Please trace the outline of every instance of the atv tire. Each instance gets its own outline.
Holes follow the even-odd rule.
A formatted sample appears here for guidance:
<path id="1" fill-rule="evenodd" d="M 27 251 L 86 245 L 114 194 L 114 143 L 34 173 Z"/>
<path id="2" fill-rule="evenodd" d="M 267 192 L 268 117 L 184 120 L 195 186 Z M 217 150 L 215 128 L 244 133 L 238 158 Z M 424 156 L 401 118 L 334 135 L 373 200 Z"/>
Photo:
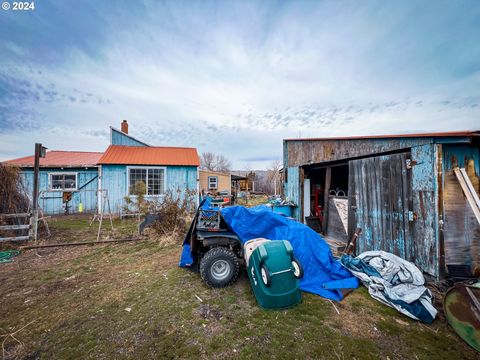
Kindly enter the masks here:
<path id="1" fill-rule="evenodd" d="M 200 273 L 203 281 L 207 284 L 215 288 L 220 288 L 225 287 L 235 282 L 239 274 L 240 262 L 234 252 L 227 248 L 223 247 L 216 247 L 209 250 L 202 258 L 200 262 Z"/>

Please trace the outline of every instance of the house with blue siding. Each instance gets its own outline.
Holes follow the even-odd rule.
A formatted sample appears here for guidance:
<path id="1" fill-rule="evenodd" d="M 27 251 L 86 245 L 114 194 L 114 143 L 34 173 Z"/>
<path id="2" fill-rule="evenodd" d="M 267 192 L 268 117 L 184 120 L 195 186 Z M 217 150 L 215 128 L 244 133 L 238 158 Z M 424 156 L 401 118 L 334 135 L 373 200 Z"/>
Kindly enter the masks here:
<path id="1" fill-rule="evenodd" d="M 98 212 L 104 205 L 104 194 L 108 199 L 111 213 L 120 214 L 125 206 L 125 197 L 134 197 L 135 184 L 141 181 L 145 186 L 145 199 L 161 201 L 168 191 L 183 193 L 187 190 L 198 192 L 198 174 L 199 158 L 196 148 L 151 146 L 128 134 L 128 123 L 125 119 L 121 124 L 121 130 L 110 127 L 110 144 L 105 152 L 55 151 L 47 151 L 45 158 L 40 158 L 39 187 L 39 205 L 45 214 L 58 214 L 88 212 Z M 21 173 L 26 193 L 33 194 L 33 172 L 34 156 L 22 157 L 4 162 L 21 167 Z"/>
<path id="2" fill-rule="evenodd" d="M 470 198 L 480 194 L 480 131 L 461 131 L 459 132 L 334 138 L 300 139 L 288 139 L 283 141 L 284 183 L 284 195 L 296 204 L 294 215 L 296 219 L 319 229 L 331 243 L 348 242 L 358 227 L 363 230 L 356 243 L 357 253 L 372 250 L 382 250 L 390 252 L 415 263 L 423 272 L 438 279 L 457 271 L 480 271 L 480 225 L 477 211 Z M 469 183 L 472 193 L 463 189 L 464 182 Z M 459 176 L 463 170 L 464 181 Z"/>
<path id="3" fill-rule="evenodd" d="M 198 174 L 199 158 L 195 148 L 164 147 L 142 146 L 110 145 L 98 162 L 99 167 L 101 188 L 107 190 L 112 210 L 117 213 L 122 211 L 125 196 L 135 196 L 135 186 L 139 181 L 145 185 L 145 199 L 149 200 L 160 199 L 169 191 L 173 193 L 180 192 L 187 190 L 198 192 Z"/>
<path id="4" fill-rule="evenodd" d="M 100 152 L 60 151 L 48 151 L 45 157 L 40 159 L 39 182 L 39 205 L 43 212 L 50 215 L 55 215 L 59 214 L 84 212 L 96 212 L 98 204 L 97 194 L 98 186 L 98 161 L 104 153 Z M 34 177 L 34 156 L 27 156 L 21 158 L 5 161 L 9 164 L 21 167 L 21 176 L 26 193 L 32 201 Z"/>

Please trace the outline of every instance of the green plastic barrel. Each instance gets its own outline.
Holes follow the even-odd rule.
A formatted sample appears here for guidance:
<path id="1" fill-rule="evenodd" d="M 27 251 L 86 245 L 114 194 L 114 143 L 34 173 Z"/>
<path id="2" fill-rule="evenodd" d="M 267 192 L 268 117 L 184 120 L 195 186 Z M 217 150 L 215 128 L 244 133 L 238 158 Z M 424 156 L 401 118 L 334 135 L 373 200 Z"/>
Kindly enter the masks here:
<path id="1" fill-rule="evenodd" d="M 249 257 L 247 267 L 248 274 L 255 297 L 261 307 L 271 309 L 278 309 L 291 307 L 297 304 L 301 301 L 301 292 L 299 288 L 299 280 L 303 275 L 303 270 L 300 263 L 293 257 L 293 249 L 290 243 L 286 240 L 280 241 L 265 241 L 265 239 L 258 239 L 262 242 L 253 251 Z M 247 242 L 245 246 L 252 246 L 252 242 Z"/>

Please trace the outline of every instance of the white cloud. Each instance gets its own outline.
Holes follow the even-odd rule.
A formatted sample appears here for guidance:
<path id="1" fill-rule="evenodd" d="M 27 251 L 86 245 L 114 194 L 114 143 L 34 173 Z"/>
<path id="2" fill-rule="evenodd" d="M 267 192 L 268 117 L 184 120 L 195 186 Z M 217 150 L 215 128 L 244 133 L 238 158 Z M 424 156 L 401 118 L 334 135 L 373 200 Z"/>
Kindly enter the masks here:
<path id="1" fill-rule="evenodd" d="M 134 13 L 127 23 L 123 17 L 106 21 L 104 39 L 97 44 L 98 56 L 94 57 L 77 46 L 66 51 L 65 61 L 55 66 L 27 63 L 13 65 L 19 77 L 41 85 L 53 84 L 58 95 L 52 102 L 30 99 L 22 105 L 35 112 L 42 127 L 35 132 L 35 140 L 40 139 L 46 146 L 66 149 L 101 150 L 107 146 L 104 131 L 111 125 L 118 126 L 122 119 L 129 119 L 131 133 L 155 145 L 198 146 L 200 151 L 216 151 L 231 158 L 236 169 L 246 167 L 247 160 L 253 168 L 269 165 L 268 159 L 252 164 L 251 159 L 273 158 L 282 156 L 282 139 L 303 136 L 337 136 L 424 131 L 443 131 L 475 128 L 480 111 L 480 72 L 452 79 L 452 75 L 436 78 L 427 72 L 423 54 L 415 53 L 426 41 L 423 30 L 436 31 L 441 20 L 430 20 L 440 12 L 414 14 L 411 7 L 395 7 L 396 13 L 357 4 L 347 7 L 335 3 L 319 4 L 291 4 L 274 8 L 259 2 L 190 10 L 186 7 L 152 5 L 142 17 Z M 19 132 L 15 134 L 3 129 L 0 133 L 0 158 L 10 158 L 13 153 L 20 155 L 29 152 L 34 139 Z M 412 15 L 428 21 L 425 29 L 418 23 L 418 38 L 408 38 L 416 31 L 404 28 Z M 445 29 L 430 42 L 444 45 Z M 442 69 L 434 57 L 429 57 L 430 67 Z M 440 18 L 449 18 L 449 13 L 440 13 Z M 478 55 L 478 51 L 470 54 L 469 60 Z M 22 52 L 22 47 L 15 47 L 15 53 Z"/>

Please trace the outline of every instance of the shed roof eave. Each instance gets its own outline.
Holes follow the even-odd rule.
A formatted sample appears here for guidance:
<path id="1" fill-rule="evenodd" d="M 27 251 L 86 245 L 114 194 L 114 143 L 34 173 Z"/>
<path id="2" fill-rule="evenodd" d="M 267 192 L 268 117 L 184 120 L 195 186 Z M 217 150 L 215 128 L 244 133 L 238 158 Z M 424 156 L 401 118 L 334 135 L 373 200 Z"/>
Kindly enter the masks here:
<path id="1" fill-rule="evenodd" d="M 480 130 L 474 130 L 470 131 L 436 132 L 430 133 L 417 133 L 401 134 L 379 135 L 365 135 L 357 136 L 335 137 L 313 138 L 291 138 L 283 139 L 284 142 L 305 141 L 324 141 L 347 140 L 359 140 L 382 139 L 391 139 L 414 138 L 429 138 L 427 137 L 436 138 L 461 138 L 480 137 Z"/>

